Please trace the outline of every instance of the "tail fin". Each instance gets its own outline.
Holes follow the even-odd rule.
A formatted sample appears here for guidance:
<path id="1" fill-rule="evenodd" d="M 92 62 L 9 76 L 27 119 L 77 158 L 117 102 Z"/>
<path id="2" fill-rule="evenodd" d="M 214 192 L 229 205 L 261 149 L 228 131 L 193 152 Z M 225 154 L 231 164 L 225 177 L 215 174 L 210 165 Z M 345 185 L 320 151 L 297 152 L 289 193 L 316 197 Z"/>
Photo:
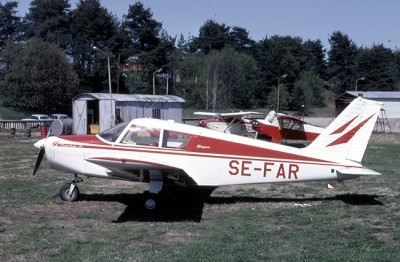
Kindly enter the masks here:
<path id="1" fill-rule="evenodd" d="M 365 99 L 358 97 L 352 101 L 342 113 L 304 150 L 310 153 L 314 152 L 320 154 L 326 154 L 338 158 L 361 162 L 370 137 L 381 108 L 383 104 L 375 101 Z"/>

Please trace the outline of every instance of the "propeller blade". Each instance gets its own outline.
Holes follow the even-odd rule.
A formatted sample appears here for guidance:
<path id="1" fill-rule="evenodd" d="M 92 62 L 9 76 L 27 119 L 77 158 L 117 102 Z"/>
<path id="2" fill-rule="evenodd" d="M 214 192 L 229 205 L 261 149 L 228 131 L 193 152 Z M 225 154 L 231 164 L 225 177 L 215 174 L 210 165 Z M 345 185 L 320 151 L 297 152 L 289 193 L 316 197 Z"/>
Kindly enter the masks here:
<path id="1" fill-rule="evenodd" d="M 44 155 L 45 151 L 44 147 L 41 147 L 37 157 L 36 161 L 32 174 L 32 176 L 36 176 L 35 175 L 38 170 Z"/>

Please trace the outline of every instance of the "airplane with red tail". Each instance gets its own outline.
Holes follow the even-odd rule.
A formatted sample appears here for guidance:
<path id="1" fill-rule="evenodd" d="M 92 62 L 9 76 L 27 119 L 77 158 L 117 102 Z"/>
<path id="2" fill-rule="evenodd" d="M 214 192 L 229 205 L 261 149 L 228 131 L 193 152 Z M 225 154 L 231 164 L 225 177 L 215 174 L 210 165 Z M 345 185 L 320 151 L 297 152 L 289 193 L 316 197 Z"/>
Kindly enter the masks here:
<path id="1" fill-rule="evenodd" d="M 361 162 L 382 105 L 381 103 L 359 97 L 354 100 L 312 143 L 303 149 L 215 131 L 195 126 L 155 119 L 136 119 L 116 126 L 98 135 L 49 136 L 35 143 L 35 147 L 40 149 L 32 175 L 37 173 L 41 161 L 44 156 L 50 168 L 71 173 L 74 177 L 71 182 L 64 184 L 60 190 L 60 197 L 67 201 L 77 200 L 79 196 L 78 184 L 83 176 L 149 183 L 149 190 L 144 195 L 143 205 L 146 209 L 153 210 L 158 208 L 164 193 L 180 188 L 193 189 L 205 189 L 209 195 L 217 186 L 228 185 L 322 181 L 339 181 L 380 174 L 363 166 Z"/>
<path id="2" fill-rule="evenodd" d="M 252 121 L 252 129 L 265 136 L 269 138 L 271 142 L 280 143 L 283 139 L 290 140 L 299 140 L 312 141 L 315 139 L 323 132 L 324 128 L 313 125 L 299 118 L 289 115 L 281 113 L 276 113 L 275 111 L 271 111 L 265 119 L 257 119 Z"/>

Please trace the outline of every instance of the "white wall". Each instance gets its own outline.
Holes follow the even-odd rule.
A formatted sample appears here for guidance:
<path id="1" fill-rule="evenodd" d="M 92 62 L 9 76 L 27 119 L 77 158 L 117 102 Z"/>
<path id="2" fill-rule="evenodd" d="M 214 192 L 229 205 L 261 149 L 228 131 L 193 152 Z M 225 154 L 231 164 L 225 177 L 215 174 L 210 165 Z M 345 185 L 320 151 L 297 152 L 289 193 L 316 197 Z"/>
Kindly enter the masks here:
<path id="1" fill-rule="evenodd" d="M 384 101 L 383 104 L 384 102 L 383 108 L 385 111 L 387 118 L 400 118 L 400 100 L 399 102 L 395 101 Z"/>

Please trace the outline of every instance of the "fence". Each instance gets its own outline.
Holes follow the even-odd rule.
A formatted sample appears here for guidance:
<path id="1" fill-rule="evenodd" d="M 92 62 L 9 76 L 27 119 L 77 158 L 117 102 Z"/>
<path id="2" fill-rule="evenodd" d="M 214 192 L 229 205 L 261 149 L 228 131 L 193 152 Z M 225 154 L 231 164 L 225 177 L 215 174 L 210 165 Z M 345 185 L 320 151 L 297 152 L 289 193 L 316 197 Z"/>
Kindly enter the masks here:
<path id="1" fill-rule="evenodd" d="M 50 126 L 50 125 L 53 120 L 0 120 L 0 130 L 7 130 L 16 129 L 37 128 L 41 126 Z"/>

